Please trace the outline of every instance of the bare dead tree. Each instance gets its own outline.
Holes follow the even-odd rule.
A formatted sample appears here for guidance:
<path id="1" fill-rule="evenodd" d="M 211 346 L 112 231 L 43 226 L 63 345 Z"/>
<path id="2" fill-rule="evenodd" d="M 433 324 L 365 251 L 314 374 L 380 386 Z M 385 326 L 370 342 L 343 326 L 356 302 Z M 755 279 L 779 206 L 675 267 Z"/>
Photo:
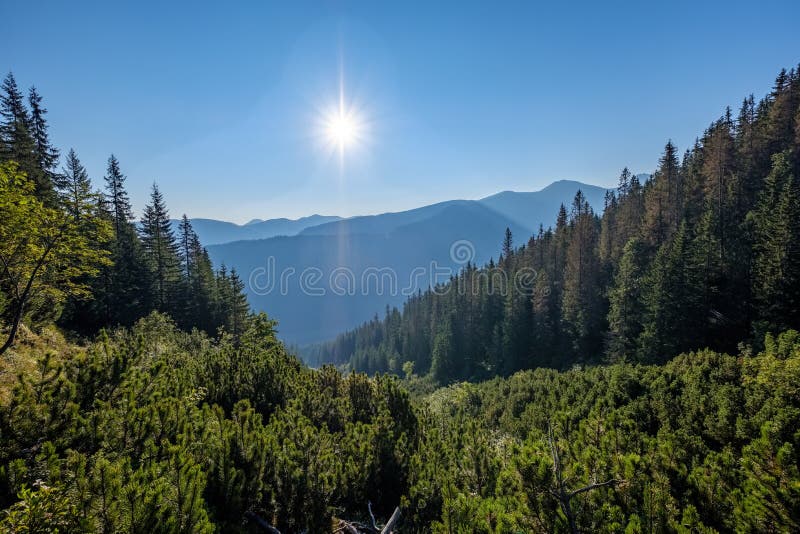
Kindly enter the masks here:
<path id="1" fill-rule="evenodd" d="M 555 479 L 555 487 L 548 489 L 549 493 L 556 499 L 569 524 L 571 534 L 580 534 L 578 529 L 574 512 L 572 509 L 571 502 L 574 497 L 580 494 L 606 487 L 613 487 L 623 482 L 623 480 L 616 479 L 612 479 L 602 482 L 593 481 L 592 483 L 574 490 L 568 489 L 568 481 L 564 478 L 560 452 L 552 431 L 550 424 L 548 422 L 548 432 L 547 437 L 553 461 L 553 471 Z"/>
<path id="2" fill-rule="evenodd" d="M 396 507 L 391 517 L 383 527 L 379 527 L 375 519 L 371 506 L 371 502 L 368 502 L 368 510 L 371 522 L 371 526 L 359 522 L 342 520 L 340 519 L 332 534 L 392 534 L 393 530 L 401 515 L 399 507 Z"/>

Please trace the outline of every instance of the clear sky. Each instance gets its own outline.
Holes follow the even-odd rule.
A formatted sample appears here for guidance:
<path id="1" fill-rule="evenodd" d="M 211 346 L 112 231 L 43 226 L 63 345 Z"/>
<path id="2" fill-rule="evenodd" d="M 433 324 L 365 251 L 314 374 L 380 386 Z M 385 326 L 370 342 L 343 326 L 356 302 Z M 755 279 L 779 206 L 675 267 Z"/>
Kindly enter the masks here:
<path id="1" fill-rule="evenodd" d="M 800 62 L 800 1 L 751 2 L 463 2 L 151 2 L 51 2 L 1 0 L 0 69 L 13 71 L 23 88 L 35 84 L 46 99 L 54 142 L 63 150 L 73 147 L 99 184 L 110 152 L 119 157 L 137 211 L 142 208 L 153 180 L 161 187 L 173 216 L 210 217 L 243 222 L 251 218 L 295 217 L 315 213 L 346 215 L 400 210 L 450 198 L 477 198 L 502 190 L 536 190 L 558 178 L 613 186 L 623 165 L 637 172 L 651 172 L 668 137 L 683 150 L 730 104 L 736 110 L 745 95 L 767 93 L 778 70 Z M 346 108 L 359 110 L 362 142 L 346 149 L 341 161 L 319 134 L 321 116 L 338 101 L 341 81 Z"/>

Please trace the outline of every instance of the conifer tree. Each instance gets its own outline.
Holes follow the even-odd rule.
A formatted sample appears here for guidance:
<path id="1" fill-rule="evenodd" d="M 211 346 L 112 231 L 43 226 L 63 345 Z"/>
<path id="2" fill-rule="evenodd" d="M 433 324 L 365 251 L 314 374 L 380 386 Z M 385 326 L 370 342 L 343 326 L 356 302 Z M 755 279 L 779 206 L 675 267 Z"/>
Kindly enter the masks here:
<path id="1" fill-rule="evenodd" d="M 47 122 L 45 118 L 47 111 L 42 104 L 42 98 L 38 93 L 35 87 L 31 86 L 28 99 L 30 108 L 30 134 L 34 142 L 36 159 L 40 170 L 47 175 L 52 183 L 56 183 L 58 178 L 55 170 L 59 157 L 59 152 L 51 143 L 49 138 Z"/>
<path id="2" fill-rule="evenodd" d="M 645 258 L 644 245 L 635 237 L 626 244 L 614 282 L 609 292 L 608 336 L 606 351 L 607 356 L 613 361 L 636 358 L 637 341 L 642 331 L 642 320 L 644 316 L 644 304 L 643 300 L 645 267 Z"/>
<path id="3" fill-rule="evenodd" d="M 653 178 L 647 185 L 645 193 L 645 224 L 644 235 L 652 246 L 657 247 L 664 242 L 676 229 L 681 209 L 679 203 L 679 193 L 681 189 L 677 149 L 669 140 L 659 161 L 658 168 Z"/>
<path id="4" fill-rule="evenodd" d="M 87 244 L 99 253 L 111 257 L 114 236 L 111 218 L 103 204 L 102 193 L 92 190 L 92 185 L 87 172 L 72 148 L 67 155 L 65 165 L 60 175 L 58 195 L 60 204 L 72 218 L 82 234 L 87 239 Z M 105 289 L 108 285 L 105 279 L 114 267 L 108 263 L 91 276 L 85 276 L 83 282 L 91 288 L 91 298 L 69 298 L 59 322 L 69 328 L 82 333 L 92 333 L 107 324 L 104 310 L 106 297 Z M 103 220 L 103 225 L 95 225 L 95 220 Z"/>
<path id="5" fill-rule="evenodd" d="M 505 231 L 503 243 L 502 248 L 502 253 L 505 260 L 508 261 L 513 253 L 513 238 L 511 230 L 507 227 Z"/>
<path id="6" fill-rule="evenodd" d="M 702 313 L 702 291 L 687 225 L 683 223 L 679 228 L 672 241 L 662 245 L 655 257 L 645 281 L 646 289 L 644 299 L 646 309 L 644 323 L 639 345 L 641 359 L 650 362 L 661 361 L 688 348 L 703 330 L 708 320 Z"/>
<path id="7" fill-rule="evenodd" d="M 122 235 L 124 230 L 130 223 L 133 219 L 133 211 L 124 184 L 126 177 L 121 171 L 118 159 L 113 154 L 108 158 L 107 169 L 107 173 L 105 177 L 107 199 L 114 222 L 115 231 L 118 237 Z"/>
<path id="8" fill-rule="evenodd" d="M 553 299 L 551 282 L 547 272 L 543 270 L 537 274 L 532 296 L 533 329 L 532 338 L 532 366 L 550 367 L 557 364 L 553 361 L 554 351 L 557 344 L 555 327 L 558 320 L 558 309 Z"/>
<path id="9" fill-rule="evenodd" d="M 431 366 L 431 374 L 433 378 L 441 383 L 445 383 L 451 380 L 455 375 L 456 361 L 454 324 L 451 318 L 447 317 L 440 325 L 435 336 L 433 343 Z"/>
<path id="10" fill-rule="evenodd" d="M 188 279 L 192 279 L 192 273 L 194 260 L 194 256 L 192 252 L 193 239 L 196 235 L 193 230 L 191 223 L 185 213 L 182 218 L 179 224 L 179 249 L 182 267 L 184 276 Z"/>
<path id="11" fill-rule="evenodd" d="M 24 102 L 23 94 L 19 89 L 13 74 L 9 73 L 4 80 L 2 86 L 2 95 L 0 95 L 0 116 L 3 120 L 0 124 L 0 139 L 2 143 L 0 154 L 2 161 L 15 161 L 20 171 L 26 175 L 35 185 L 35 193 L 39 199 L 51 200 L 52 186 L 47 176 L 41 171 L 36 153 L 36 146 L 31 134 L 31 119 Z"/>
<path id="12" fill-rule="evenodd" d="M 753 276 L 753 292 L 761 323 L 758 329 L 769 330 L 800 327 L 800 186 L 796 177 L 792 172 L 789 152 L 774 155 L 772 170 L 766 179 L 764 189 L 759 198 L 758 204 L 752 215 L 755 235 L 754 243 L 755 261 Z"/>
<path id="13" fill-rule="evenodd" d="M 151 269 L 152 276 L 154 303 L 155 309 L 175 314 L 178 304 L 180 277 L 180 261 L 178 255 L 178 248 L 164 199 L 156 184 L 152 184 L 151 201 L 145 208 L 140 222 L 140 231 L 144 255 Z"/>
<path id="14" fill-rule="evenodd" d="M 61 185 L 59 192 L 63 203 L 71 214 L 78 221 L 81 217 L 82 211 L 88 202 L 97 206 L 98 199 L 98 195 L 93 193 L 90 179 L 86 170 L 72 148 L 66 158 L 66 165 L 61 174 L 62 178 Z"/>
<path id="15" fill-rule="evenodd" d="M 105 324 L 131 324 L 151 308 L 151 274 L 144 260 L 142 248 L 133 223 L 133 211 L 124 185 L 125 176 L 122 172 L 117 158 L 112 154 L 109 158 L 105 179 L 106 187 L 105 203 L 114 231 L 111 247 L 113 265 L 102 274 L 102 285 L 97 291 L 103 295 Z"/>
<path id="16" fill-rule="evenodd" d="M 728 199 L 736 169 L 734 163 L 734 142 L 732 132 L 733 125 L 730 116 L 730 109 L 725 118 L 718 121 L 712 126 L 703 147 L 704 161 L 702 172 L 704 180 L 704 197 L 706 201 L 706 210 L 711 212 L 710 217 L 711 227 L 709 231 L 713 232 L 718 246 L 717 254 L 722 265 L 726 263 L 726 247 L 727 239 L 733 232 L 730 222 L 726 216 L 730 211 Z"/>
<path id="17" fill-rule="evenodd" d="M 601 316 L 599 285 L 599 259 L 597 255 L 597 225 L 595 217 L 582 192 L 578 191 L 573 201 L 569 230 L 569 238 L 564 275 L 564 286 L 562 298 L 562 320 L 565 330 L 572 341 L 573 349 L 578 357 L 591 357 L 599 348 L 599 330 L 601 326 Z"/>

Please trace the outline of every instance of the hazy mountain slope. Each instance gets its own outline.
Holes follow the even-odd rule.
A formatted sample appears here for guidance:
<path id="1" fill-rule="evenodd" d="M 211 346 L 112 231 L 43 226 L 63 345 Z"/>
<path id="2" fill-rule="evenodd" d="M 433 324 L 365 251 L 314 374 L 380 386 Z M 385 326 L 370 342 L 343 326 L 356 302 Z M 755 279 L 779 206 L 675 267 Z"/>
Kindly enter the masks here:
<path id="1" fill-rule="evenodd" d="M 399 305 L 410 295 L 436 281 L 443 282 L 469 259 L 481 263 L 498 254 L 505 227 L 527 240 L 528 230 L 476 201 L 451 202 L 440 210 L 431 210 L 432 216 L 397 226 L 387 223 L 379 226 L 393 229 L 385 233 L 345 233 L 314 235 L 304 233 L 296 236 L 237 242 L 208 247 L 214 263 L 235 267 L 247 283 L 250 302 L 254 309 L 267 311 L 279 321 L 281 338 L 294 343 L 305 343 L 327 339 L 382 312 L 387 305 Z M 451 248 L 455 242 L 460 249 L 459 262 L 451 259 Z M 344 289 L 336 294 L 334 282 Z M 281 272 L 286 282 L 281 290 Z"/>
<path id="2" fill-rule="evenodd" d="M 479 200 L 481 203 L 501 213 L 523 226 L 532 230 L 537 229 L 541 223 L 546 227 L 552 224 L 560 204 L 565 203 L 569 209 L 569 203 L 579 188 L 583 193 L 596 213 L 602 213 L 604 202 L 604 197 L 607 189 L 575 181 L 563 180 L 552 183 L 538 192 L 524 192 L 504 191 Z"/>
<path id="3" fill-rule="evenodd" d="M 387 305 L 401 305 L 409 294 L 438 281 L 443 282 L 468 260 L 480 265 L 499 255 L 505 228 L 510 227 L 517 244 L 525 242 L 541 223 L 548 226 L 554 223 L 560 203 L 569 204 L 578 189 L 582 189 L 598 212 L 602 210 L 605 189 L 577 182 L 560 181 L 534 193 L 503 192 L 480 200 L 452 200 L 401 212 L 349 218 L 306 227 L 295 236 L 233 242 L 210 246 L 209 251 L 215 264 L 235 267 L 247 284 L 249 301 L 255 310 L 266 310 L 280 322 L 279 328 L 282 338 L 293 343 L 305 343 L 327 339 L 370 318 L 377 313 L 382 314 Z M 332 285 L 332 274 L 335 282 L 348 282 L 349 286 L 337 294 Z M 255 228 L 266 223 L 251 223 Z"/>
<path id="4" fill-rule="evenodd" d="M 308 227 L 341 219 L 336 216 L 324 216 L 316 214 L 294 220 L 283 218 L 264 220 L 255 219 L 243 225 L 239 225 L 231 222 L 203 218 L 191 219 L 192 225 L 204 245 L 210 245 L 249 239 L 262 239 L 282 235 L 295 235 Z M 177 233 L 179 220 L 172 220 L 173 227 Z"/>
<path id="5" fill-rule="evenodd" d="M 427 219 L 454 205 L 469 203 L 475 201 L 459 200 L 451 200 L 400 212 L 385 213 L 377 215 L 358 216 L 309 227 L 300 232 L 304 235 L 334 235 L 357 234 L 386 234 L 402 226 Z"/>

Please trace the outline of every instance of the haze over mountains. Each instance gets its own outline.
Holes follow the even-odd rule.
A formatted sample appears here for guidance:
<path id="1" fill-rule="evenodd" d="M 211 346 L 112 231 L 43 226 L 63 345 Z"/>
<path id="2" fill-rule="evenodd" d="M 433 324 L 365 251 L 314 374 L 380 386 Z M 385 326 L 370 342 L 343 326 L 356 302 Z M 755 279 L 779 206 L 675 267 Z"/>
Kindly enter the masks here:
<path id="1" fill-rule="evenodd" d="M 316 214 L 294 220 L 281 218 L 266 220 L 254 219 L 243 225 L 230 222 L 204 218 L 191 219 L 192 226 L 204 245 L 218 244 L 241 240 L 270 238 L 276 236 L 284 236 L 295 235 L 307 227 L 341 219 L 337 216 L 325 216 Z M 178 220 L 172 220 L 173 227 L 177 233 Z"/>
<path id="2" fill-rule="evenodd" d="M 279 333 L 286 342 L 301 344 L 322 341 L 384 312 L 386 306 L 400 306 L 410 294 L 446 280 L 469 261 L 480 265 L 499 255 L 505 229 L 510 228 L 517 244 L 525 242 L 542 224 L 546 227 L 554 224 L 560 204 L 569 205 L 579 188 L 597 212 L 602 211 L 606 188 L 565 180 L 553 183 L 538 192 L 503 192 L 478 200 L 451 200 L 405 211 L 340 219 L 315 216 L 279 224 L 271 220 L 241 225 L 215 225 L 203 219 L 192 221 L 216 266 L 235 268 L 246 283 L 249 302 L 255 310 L 267 310 L 279 323 Z M 271 231 L 282 230 L 283 235 L 224 243 L 218 241 L 225 235 L 244 240 L 250 227 Z M 307 224 L 314 219 L 319 224 Z"/>

